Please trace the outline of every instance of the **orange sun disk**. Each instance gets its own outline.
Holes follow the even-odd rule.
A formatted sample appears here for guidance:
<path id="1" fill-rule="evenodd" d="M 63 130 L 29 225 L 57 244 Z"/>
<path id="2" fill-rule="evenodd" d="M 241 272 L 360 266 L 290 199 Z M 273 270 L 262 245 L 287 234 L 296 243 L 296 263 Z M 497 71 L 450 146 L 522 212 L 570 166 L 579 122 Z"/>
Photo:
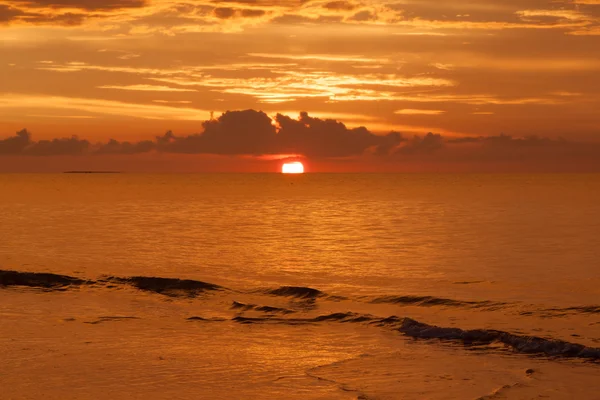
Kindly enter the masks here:
<path id="1" fill-rule="evenodd" d="M 287 163 L 283 164 L 282 169 L 282 173 L 287 174 L 300 174 L 304 173 L 304 167 L 302 163 L 300 162 L 294 162 L 292 163 Z"/>

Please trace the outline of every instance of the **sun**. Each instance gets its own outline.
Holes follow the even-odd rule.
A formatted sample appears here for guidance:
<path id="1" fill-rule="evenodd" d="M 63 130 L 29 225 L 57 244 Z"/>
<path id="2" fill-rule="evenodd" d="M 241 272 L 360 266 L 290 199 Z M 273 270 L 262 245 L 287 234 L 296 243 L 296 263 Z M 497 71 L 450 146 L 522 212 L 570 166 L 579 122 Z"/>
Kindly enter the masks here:
<path id="1" fill-rule="evenodd" d="M 283 164 L 282 169 L 282 173 L 287 174 L 300 174 L 304 173 L 304 167 L 302 163 L 300 162 L 294 162 L 292 163 L 287 163 Z"/>

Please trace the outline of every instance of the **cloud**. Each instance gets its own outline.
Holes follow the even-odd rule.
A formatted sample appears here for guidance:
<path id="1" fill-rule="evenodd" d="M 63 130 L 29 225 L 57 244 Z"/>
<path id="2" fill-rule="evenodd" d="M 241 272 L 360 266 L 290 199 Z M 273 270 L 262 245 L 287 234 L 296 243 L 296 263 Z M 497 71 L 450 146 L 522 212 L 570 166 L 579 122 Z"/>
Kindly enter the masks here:
<path id="1" fill-rule="evenodd" d="M 102 115 L 108 115 L 161 120 L 165 119 L 172 120 L 183 120 L 190 121 L 203 120 L 209 115 L 209 111 L 193 108 L 172 106 L 161 104 L 140 104 L 116 101 L 97 99 L 64 97 L 58 96 L 42 96 L 14 95 L 10 93 L 0 94 L 0 111 L 10 111 L 11 109 L 22 110 L 35 110 L 40 109 L 56 111 L 61 110 L 76 111 L 82 113 L 90 113 Z"/>
<path id="2" fill-rule="evenodd" d="M 0 98 L 0 126 L 12 133 L 24 123 L 38 134 L 80 135 L 84 121 L 67 121 L 67 116 L 89 115 L 97 118 L 86 133 L 107 140 L 125 119 L 137 118 L 129 137 L 137 137 L 154 122 L 139 119 L 156 119 L 161 131 L 171 128 L 179 135 L 203 131 L 199 123 L 213 110 L 260 108 L 272 116 L 285 110 L 311 110 L 311 117 L 330 115 L 352 127 L 365 123 L 373 131 L 402 130 L 405 134 L 446 133 L 493 134 L 504 131 L 519 134 L 559 135 L 597 140 L 599 94 L 600 62 L 596 55 L 597 37 L 582 35 L 600 34 L 600 9 L 598 1 L 536 0 L 476 1 L 390 0 L 249 0 L 245 1 L 179 0 L 126 1 L 122 0 L 0 0 L 0 26 L 3 43 L 0 50 L 0 76 L 4 77 Z M 363 114 L 374 120 L 352 121 L 341 114 Z M 581 93 L 570 97 L 561 93 Z"/>
<path id="3" fill-rule="evenodd" d="M 437 110 L 417 109 L 403 109 L 395 111 L 395 114 L 402 115 L 440 115 L 445 113 L 445 111 L 441 110 Z"/>
<path id="4" fill-rule="evenodd" d="M 162 151 L 176 153 L 209 154 L 240 155 L 249 155 L 272 154 L 277 152 L 277 133 L 272 121 L 265 113 L 252 110 L 230 111 L 223 114 L 216 120 L 210 120 L 203 123 L 204 133 L 180 138 L 173 135 L 168 135 L 158 142 L 158 149 Z"/>
<path id="5" fill-rule="evenodd" d="M 141 8 L 148 5 L 148 0 L 9 0 L 0 0 L 0 23 L 12 23 L 36 25 L 75 26 L 83 25 L 87 19 L 101 19 L 110 20 L 110 11 L 117 13 L 123 10 Z"/>
<path id="6" fill-rule="evenodd" d="M 273 120 L 263 112 L 251 110 L 243 111 L 229 111 L 223 114 L 217 119 L 203 122 L 203 134 L 178 137 L 171 133 L 157 139 L 156 149 L 161 152 L 176 153 L 234 155 L 302 154 L 307 157 L 325 158 L 354 156 L 363 154 L 371 149 L 380 154 L 386 153 L 402 141 L 400 134 L 392 133 L 386 136 L 377 136 L 364 127 L 349 129 L 341 122 L 330 119 L 313 118 L 303 111 L 297 120 L 278 113 Z"/>
<path id="7" fill-rule="evenodd" d="M 227 7 L 218 7 L 213 10 L 213 14 L 220 19 L 243 18 L 255 18 L 264 16 L 266 13 L 266 11 L 261 9 L 242 9 Z"/>
<path id="8" fill-rule="evenodd" d="M 506 4 L 498 5 L 485 0 L 473 3 L 459 2 L 433 2 L 429 0 L 400 1 L 394 0 L 387 2 L 376 0 L 350 1 L 346 0 L 230 1 L 196 0 L 0 0 L 0 4 L 7 4 L 27 13 L 45 12 L 48 24 L 69 25 L 62 20 L 68 17 L 57 18 L 56 12 L 75 11 L 81 18 L 80 22 L 90 20 L 90 27 L 103 35 L 117 34 L 131 36 L 153 34 L 177 35 L 192 32 L 238 32 L 259 24 L 267 26 L 296 25 L 323 25 L 334 24 L 347 27 L 386 27 L 398 34 L 446 35 L 451 31 L 495 31 L 513 29 L 536 29 L 557 30 L 579 35 L 594 34 L 598 29 L 599 21 L 595 12 L 588 10 L 598 4 L 596 0 L 583 0 L 573 3 L 586 10 L 578 11 L 564 7 L 553 9 L 543 2 L 533 1 L 511 1 Z M 41 23 L 35 18 L 23 18 L 15 16 L 22 23 Z M 76 24 L 71 18 L 70 25 Z M 104 23 L 96 23 L 101 18 Z"/>
<path id="9" fill-rule="evenodd" d="M 5 23 L 13 20 L 17 17 L 21 16 L 25 13 L 23 11 L 9 6 L 8 5 L 0 4 L 0 23 Z"/>
<path id="10" fill-rule="evenodd" d="M 364 72 L 363 71 L 333 74 L 330 70 L 318 69 L 307 66 L 298 66 L 294 63 L 274 63 L 246 62 L 227 65 L 199 66 L 183 66 L 171 69 L 143 68 L 66 63 L 40 64 L 37 69 L 47 71 L 68 73 L 86 71 L 96 71 L 128 74 L 138 79 L 142 78 L 169 85 L 170 86 L 155 86 L 146 84 L 126 85 L 102 85 L 100 88 L 145 91 L 195 91 L 190 89 L 181 89 L 191 87 L 204 88 L 227 95 L 243 95 L 253 97 L 264 103 L 279 103 L 297 100 L 318 98 L 335 102 L 395 100 L 404 100 L 407 90 L 413 88 L 449 88 L 458 85 L 453 80 L 432 75 Z M 250 57 L 315 62 L 322 62 L 373 64 L 380 65 L 389 61 L 384 58 L 369 58 L 358 55 L 338 56 L 324 54 L 290 55 L 280 55 L 264 53 L 249 53 Z M 235 71 L 245 75 L 237 77 L 228 71 Z M 426 95 L 423 99 L 432 99 Z"/>
<path id="11" fill-rule="evenodd" d="M 165 153 L 231 155 L 248 155 L 301 154 L 308 157 L 323 158 L 358 156 L 370 151 L 382 155 L 388 153 L 404 140 L 399 134 L 394 132 L 384 136 L 376 135 L 363 127 L 350 129 L 338 120 L 313 118 L 303 111 L 298 119 L 293 119 L 285 115 L 279 114 L 273 119 L 263 112 L 251 110 L 225 112 L 219 118 L 206 121 L 202 124 L 203 133 L 180 137 L 170 132 L 151 141 L 129 142 L 122 142 L 112 139 L 107 142 L 92 145 L 86 140 L 82 140 L 75 137 L 49 140 L 32 141 L 29 133 L 24 130 L 11 137 L 0 141 L 0 154 L 49 156 L 54 155 L 111 154 L 133 154 L 154 151 Z"/>
<path id="12" fill-rule="evenodd" d="M 433 164 L 460 164 L 467 166 L 467 170 L 479 170 L 550 171 L 554 172 L 573 171 L 587 172 L 600 171 L 600 143 L 594 142 L 580 142 L 568 141 L 562 138 L 554 139 L 538 136 L 518 137 L 503 134 L 495 136 L 479 137 L 445 138 L 442 145 L 427 153 L 421 153 L 421 157 L 416 153 L 396 154 L 399 160 L 405 160 L 417 157 L 422 162 L 426 161 Z"/>
<path id="13" fill-rule="evenodd" d="M 6 5 L 7 4 L 0 4 L 0 24 L 5 24 L 17 21 L 24 23 L 42 25 L 47 24 L 52 25 L 69 26 L 80 25 L 88 15 L 78 13 L 69 12 L 61 13 L 41 13 L 28 11 Z"/>
<path id="14" fill-rule="evenodd" d="M 303 111 L 297 119 L 278 113 L 273 119 L 260 110 L 227 111 L 218 118 L 204 121 L 202 133 L 179 137 L 170 131 L 153 139 L 132 142 L 112 139 L 107 142 L 92 144 L 87 140 L 76 137 L 34 141 L 28 131 L 24 130 L 0 141 L 0 156 L 59 156 L 63 155 L 95 157 L 105 155 L 131 155 L 152 153 L 190 155 L 238 156 L 240 160 L 249 156 L 259 160 L 271 160 L 287 154 L 295 154 L 313 161 L 362 160 L 365 164 L 386 162 L 389 168 L 398 168 L 409 164 L 437 166 L 462 165 L 468 170 L 508 169 L 566 171 L 575 170 L 600 171 L 600 143 L 577 142 L 536 136 L 516 137 L 505 135 L 470 137 L 446 137 L 435 133 L 407 138 L 395 131 L 384 135 L 376 135 L 364 127 L 350 129 L 343 123 L 335 119 L 313 118 Z"/>
<path id="15" fill-rule="evenodd" d="M 183 86 L 210 87 L 225 94 L 240 94 L 254 97 L 264 103 L 277 103 L 306 98 L 319 98 L 327 99 L 333 102 L 390 100 L 403 99 L 405 95 L 398 95 L 399 90 L 404 92 L 408 89 L 428 87 L 434 88 L 451 87 L 457 85 L 453 80 L 426 76 L 406 76 L 394 74 L 338 74 L 334 75 L 325 71 L 293 71 L 277 70 L 275 76 L 265 77 L 256 77 L 244 79 L 238 78 L 219 78 L 212 76 L 200 76 L 193 78 L 180 76 L 172 77 L 158 77 L 150 79 L 160 82 Z"/>
<path id="16" fill-rule="evenodd" d="M 398 133 L 392 132 L 385 136 L 375 135 L 364 127 L 350 129 L 337 120 L 313 118 L 303 112 L 297 120 L 284 115 L 278 114 L 274 119 L 280 128 L 278 134 L 278 149 L 280 153 L 302 154 L 308 157 L 346 157 L 364 154 L 368 149 L 372 149 L 379 154 L 384 154 L 400 143 L 402 139 Z"/>
<path id="17" fill-rule="evenodd" d="M 535 17 L 540 17 L 561 19 L 570 20 L 585 20 L 589 18 L 586 15 L 580 12 L 572 10 L 541 10 L 523 10 L 516 13 L 521 19 L 526 20 L 535 20 Z"/>
<path id="18" fill-rule="evenodd" d="M 413 137 L 413 139 L 409 141 L 404 145 L 397 149 L 396 154 L 407 154 L 428 153 L 432 153 L 445 147 L 445 142 L 443 137 L 438 134 L 429 133 L 423 137 L 417 136 Z"/>
<path id="19" fill-rule="evenodd" d="M 253 18 L 265 16 L 266 12 L 265 10 L 257 9 L 242 9 L 242 10 L 238 12 L 240 13 L 241 17 L 248 18 Z"/>
<path id="20" fill-rule="evenodd" d="M 344 10 L 349 11 L 353 10 L 357 8 L 357 5 L 353 3 L 343 0 L 340 0 L 336 1 L 332 1 L 325 4 L 322 7 L 329 10 Z"/>
<path id="21" fill-rule="evenodd" d="M 76 137 L 69 138 L 58 138 L 50 140 L 41 140 L 33 143 L 25 149 L 25 155 L 44 156 L 69 155 L 75 155 L 84 154 L 88 149 L 90 145 L 90 142 L 86 140 L 82 140 Z"/>
<path id="22" fill-rule="evenodd" d="M 22 154 L 27 147 L 31 144 L 31 134 L 25 129 L 17 132 L 15 136 L 9 137 L 0 141 L 0 155 L 15 154 Z"/>
<path id="23" fill-rule="evenodd" d="M 150 85 L 140 84 L 138 85 L 126 85 L 122 86 L 114 85 L 110 85 L 98 86 L 99 89 L 104 89 L 126 90 L 131 91 L 148 91 L 171 92 L 192 92 L 196 91 L 192 89 L 178 88 L 174 88 L 166 86 Z"/>
<path id="24" fill-rule="evenodd" d="M 213 10 L 214 14 L 217 18 L 224 19 L 232 18 L 236 13 L 236 11 L 234 8 L 222 7 L 218 7 L 220 8 L 216 8 Z"/>
<path id="25" fill-rule="evenodd" d="M 81 140 L 76 137 L 66 138 L 60 138 L 49 140 L 32 141 L 30 133 L 24 128 L 13 136 L 0 141 L 0 155 L 21 155 L 44 156 L 67 155 L 79 155 L 84 154 L 91 144 L 86 140 Z"/>
<path id="26" fill-rule="evenodd" d="M 297 60 L 309 60 L 333 62 L 374 63 L 380 64 L 383 63 L 388 63 L 391 61 L 385 58 L 370 58 L 362 56 L 350 55 L 346 55 L 342 56 L 330 54 L 287 54 L 249 53 L 248 56 L 260 58 L 282 59 Z"/>
<path id="27" fill-rule="evenodd" d="M 43 8 L 47 7 L 52 8 L 71 8 L 87 10 L 105 10 L 114 9 L 137 8 L 143 7 L 148 4 L 148 0 L 17 0 L 13 2 L 22 6 L 34 8 Z"/>
<path id="28" fill-rule="evenodd" d="M 108 142 L 109 143 L 97 145 L 95 152 L 97 154 L 121 154 L 126 155 L 147 153 L 152 151 L 156 149 L 156 144 L 153 140 L 148 140 L 137 142 L 133 142 L 125 141 L 121 142 L 111 138 Z"/>

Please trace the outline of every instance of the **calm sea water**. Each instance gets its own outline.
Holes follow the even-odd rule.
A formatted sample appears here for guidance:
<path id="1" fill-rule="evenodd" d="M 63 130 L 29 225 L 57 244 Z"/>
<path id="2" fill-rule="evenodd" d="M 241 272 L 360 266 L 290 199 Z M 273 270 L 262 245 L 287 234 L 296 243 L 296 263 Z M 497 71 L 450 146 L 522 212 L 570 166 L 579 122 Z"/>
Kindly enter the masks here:
<path id="1" fill-rule="evenodd" d="M 0 330 L 4 365 L 0 367 L 0 383 L 9 388 L 9 398 L 236 398 L 394 398 L 403 399 L 464 398 L 530 398 L 540 395 L 568 399 L 578 389 L 582 398 L 599 398 L 598 369 L 592 357 L 565 357 L 555 361 L 552 351 L 535 351 L 543 358 L 531 358 L 518 348 L 496 339 L 465 351 L 463 339 L 450 335 L 449 342 L 413 339 L 429 336 L 411 331 L 405 323 L 379 320 L 391 316 L 408 317 L 426 324 L 465 330 L 484 329 L 579 344 L 591 351 L 600 345 L 600 175 L 497 175 L 309 174 L 298 176 L 263 174 L 160 175 L 17 175 L 0 175 L 0 269 L 20 272 L 21 283 L 0 284 Z M 41 284 L 26 272 L 47 272 L 95 282 L 71 285 Z M 220 286 L 216 289 L 163 280 L 142 283 L 126 279 L 133 276 L 194 280 Z"/>

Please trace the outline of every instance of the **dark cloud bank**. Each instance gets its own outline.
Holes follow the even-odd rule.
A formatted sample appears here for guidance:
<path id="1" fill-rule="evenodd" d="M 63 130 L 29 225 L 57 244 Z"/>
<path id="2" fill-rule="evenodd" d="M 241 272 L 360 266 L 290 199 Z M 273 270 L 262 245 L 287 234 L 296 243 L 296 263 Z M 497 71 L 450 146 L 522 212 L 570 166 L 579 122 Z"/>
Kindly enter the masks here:
<path id="1" fill-rule="evenodd" d="M 15 4 L 35 8 L 45 7 L 58 8 L 75 8 L 89 10 L 105 10 L 112 9 L 137 8 L 146 6 L 149 2 L 148 0 L 15 0 Z"/>
<path id="2" fill-rule="evenodd" d="M 13 0 L 10 5 L 0 4 L 0 24 L 9 24 L 14 22 L 18 22 L 30 24 L 46 24 L 64 26 L 72 26 L 81 25 L 87 18 L 99 18 L 103 15 L 96 12 L 102 12 L 113 11 L 117 12 L 124 9 L 141 8 L 149 5 L 149 0 Z M 75 12 L 60 12 L 63 10 L 69 10 L 73 8 Z M 52 9 L 52 12 L 48 12 L 47 8 Z"/>
<path id="3" fill-rule="evenodd" d="M 105 143 L 94 143 L 76 137 L 34 141 L 27 130 L 22 130 L 15 135 L 0 141 L 0 156 L 36 156 L 131 155 L 148 153 L 261 156 L 265 155 L 296 154 L 312 160 L 358 159 L 363 158 L 372 162 L 384 162 L 473 163 L 478 164 L 487 163 L 529 165 L 543 165 L 552 170 L 581 170 L 600 171 L 600 143 L 587 143 L 537 137 L 516 138 L 506 135 L 483 137 L 449 138 L 432 133 L 422 136 L 407 137 L 397 132 L 391 132 L 385 135 L 376 135 L 364 127 L 350 129 L 337 120 L 314 118 L 303 112 L 297 120 L 280 114 L 273 119 L 263 112 L 251 110 L 226 112 L 217 119 L 206 121 L 202 124 L 203 133 L 180 137 L 170 131 L 152 140 L 133 142 L 112 139 Z"/>

